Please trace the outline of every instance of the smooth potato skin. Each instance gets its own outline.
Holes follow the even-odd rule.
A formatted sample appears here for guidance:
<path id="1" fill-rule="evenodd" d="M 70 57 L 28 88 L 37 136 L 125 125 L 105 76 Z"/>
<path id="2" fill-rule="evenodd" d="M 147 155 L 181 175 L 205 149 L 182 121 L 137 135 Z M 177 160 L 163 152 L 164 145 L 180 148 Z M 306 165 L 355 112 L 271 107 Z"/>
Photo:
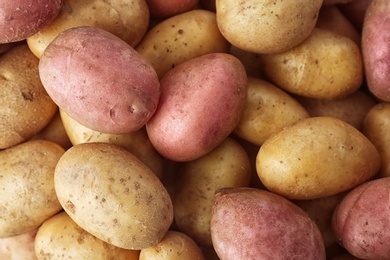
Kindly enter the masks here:
<path id="1" fill-rule="evenodd" d="M 371 92 L 378 98 L 383 101 L 390 102 L 390 82 L 389 78 L 390 70 L 390 47 L 389 42 L 390 32 L 388 29 L 390 26 L 390 2 L 386 0 L 372 0 L 371 4 L 369 5 L 367 9 L 362 31 L 362 52 L 365 69 L 365 74 L 368 87 Z"/>
<path id="2" fill-rule="evenodd" d="M 61 8 L 63 0 L 14 0 L 10 1 L 0 1 L 0 9 L 2 13 L 0 20 L 0 43 L 4 43 L 22 41 L 36 33 L 41 29 L 51 23 L 58 14 Z"/>
<path id="3" fill-rule="evenodd" d="M 37 260 L 35 253 L 34 247 L 35 241 L 35 237 L 38 229 L 34 229 L 34 230 L 15 236 L 0 239 L 0 259 L 9 260 Z"/>
<path id="4" fill-rule="evenodd" d="M 390 212 L 388 203 L 390 192 L 390 177 L 384 177 L 367 182 L 351 190 L 343 199 L 333 213 L 332 226 L 334 232 L 340 244 L 356 257 L 364 259 L 390 259 L 390 234 L 389 230 L 390 224 Z"/>
<path id="5" fill-rule="evenodd" d="M 303 210 L 283 197 L 267 191 L 253 188 L 225 188 L 220 190 L 216 193 L 212 212 L 211 225 L 211 232 L 213 245 L 217 253 L 221 260 L 234 259 L 290 259 L 292 255 L 297 259 L 325 259 L 325 249 L 319 229 Z"/>
<path id="6" fill-rule="evenodd" d="M 189 11 L 193 9 L 198 5 L 199 1 L 200 0 L 172 0 L 168 1 L 164 0 L 146 0 L 147 3 L 150 11 L 151 18 L 158 19 L 163 19 Z"/>
<path id="7" fill-rule="evenodd" d="M 87 127 L 97 131 L 116 134 L 134 132 L 143 127 L 153 114 L 156 109 L 160 94 L 160 87 L 157 75 L 152 66 L 145 60 L 128 44 L 116 36 L 102 29 L 90 27 L 77 27 L 69 29 L 56 38 L 45 50 L 39 62 L 39 70 L 41 81 L 47 92 L 56 104 L 74 119 Z"/>
<path id="8" fill-rule="evenodd" d="M 244 107 L 247 90 L 247 77 L 245 69 L 240 61 L 232 55 L 223 53 L 207 54 L 190 60 L 179 65 L 168 72 L 161 80 L 161 98 L 156 112 L 146 125 L 149 138 L 156 150 L 166 158 L 176 161 L 188 161 L 196 159 L 204 155 L 213 149 L 225 139 L 234 129 L 237 125 Z"/>

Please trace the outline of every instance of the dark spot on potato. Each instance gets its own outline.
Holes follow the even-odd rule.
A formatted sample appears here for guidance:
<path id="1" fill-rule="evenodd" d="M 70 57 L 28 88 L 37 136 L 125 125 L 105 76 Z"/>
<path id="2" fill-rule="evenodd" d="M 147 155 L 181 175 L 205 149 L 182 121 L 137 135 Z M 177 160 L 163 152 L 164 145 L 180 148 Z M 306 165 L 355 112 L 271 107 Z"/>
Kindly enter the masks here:
<path id="1" fill-rule="evenodd" d="M 183 34 L 185 32 L 181 29 L 179 29 L 178 32 L 178 34 Z"/>
<path id="2" fill-rule="evenodd" d="M 111 177 L 109 179 L 110 182 L 115 182 L 115 178 Z"/>
<path id="3" fill-rule="evenodd" d="M 22 96 L 24 100 L 29 101 L 33 101 L 34 99 L 35 93 L 33 91 L 29 91 L 27 92 L 22 92 Z"/>
<path id="4" fill-rule="evenodd" d="M 126 188 L 124 192 L 125 194 L 129 194 L 129 188 Z"/>
<path id="5" fill-rule="evenodd" d="M 135 190 L 139 190 L 141 185 L 140 184 L 139 182 L 134 182 L 134 186 Z"/>
<path id="6" fill-rule="evenodd" d="M 106 202 L 106 199 L 104 198 L 103 197 L 101 201 L 102 203 Z"/>
<path id="7" fill-rule="evenodd" d="M 76 208 L 74 204 L 69 200 L 65 203 L 65 208 L 70 212 L 73 214 L 75 214 L 75 210 Z"/>
<path id="8" fill-rule="evenodd" d="M 79 237 L 77 239 L 78 244 L 84 244 L 85 240 L 85 236 L 82 232 Z"/>

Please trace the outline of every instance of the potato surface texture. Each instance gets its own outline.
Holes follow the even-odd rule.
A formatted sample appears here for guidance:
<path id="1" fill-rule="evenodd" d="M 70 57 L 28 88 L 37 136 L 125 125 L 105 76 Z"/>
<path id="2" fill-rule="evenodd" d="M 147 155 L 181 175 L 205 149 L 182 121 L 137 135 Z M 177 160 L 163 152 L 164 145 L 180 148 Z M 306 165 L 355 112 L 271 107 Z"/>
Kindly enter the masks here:
<path id="1" fill-rule="evenodd" d="M 127 133 L 139 130 L 150 118 L 156 109 L 160 94 L 160 87 L 157 74 L 150 64 L 146 61 L 128 44 L 116 36 L 99 28 L 87 27 L 77 27 L 68 30 L 59 35 L 45 50 L 39 62 L 39 73 L 43 85 L 55 103 L 70 116 L 85 126 L 97 131 L 108 133 Z"/>
<path id="2" fill-rule="evenodd" d="M 160 241 L 167 231 L 173 220 L 173 209 L 171 200 L 167 191 L 158 178 L 150 169 L 132 154 L 120 146 L 104 143 L 83 143 L 68 149 L 57 164 L 54 177 L 56 192 L 59 200 L 64 209 L 79 226 L 103 241 L 121 248 L 137 250 L 151 246 Z"/>
<path id="3" fill-rule="evenodd" d="M 247 75 L 241 62 L 232 55 L 223 53 L 216 53 L 203 55 L 185 62 L 170 70 L 161 80 L 161 98 L 156 112 L 146 126 L 149 138 L 158 152 L 167 158 L 176 161 L 188 161 L 196 159 L 208 153 L 218 145 L 231 133 L 238 123 L 244 107 L 247 91 Z"/>
<path id="4" fill-rule="evenodd" d="M 350 189 L 372 178 L 379 170 L 381 164 L 378 150 L 360 131 L 348 124 L 338 119 L 330 117 L 312 117 L 300 121 L 286 128 L 272 136 L 260 147 L 256 160 L 256 167 L 259 177 L 264 185 L 271 191 L 290 199 L 315 199 L 330 196 Z"/>
<path id="5" fill-rule="evenodd" d="M 225 38 L 235 46 L 247 51 L 264 54 L 281 52 L 296 46 L 309 36 L 314 28 L 322 2 L 322 0 L 306 1 L 301 0 L 291 1 L 270 1 L 272 0 L 259 1 L 251 0 L 247 1 L 225 0 L 216 0 L 216 6 L 217 24 Z"/>
<path id="6" fill-rule="evenodd" d="M 23 143 L 1 151 L 0 153 L 0 238 L 15 236 L 31 231 L 37 228 L 46 220 L 61 210 L 61 206 L 57 198 L 54 185 L 54 175 L 56 164 L 64 152 L 63 148 L 53 142 L 40 140 L 36 140 Z"/>
<path id="7" fill-rule="evenodd" d="M 37 232 L 37 229 L 15 236 L 4 238 L 0 238 L 0 259 L 23 260 L 37 260 L 35 253 L 34 247 L 35 241 L 35 236 Z"/>
<path id="8" fill-rule="evenodd" d="M 259 259 L 325 259 L 325 250 L 320 231 L 312 219 L 300 208 L 283 197 L 264 190 L 252 188 L 225 188 L 218 191 L 216 194 L 212 211 L 211 226 L 211 232 L 213 245 L 218 255 L 221 260 L 240 259 L 252 260 Z"/>

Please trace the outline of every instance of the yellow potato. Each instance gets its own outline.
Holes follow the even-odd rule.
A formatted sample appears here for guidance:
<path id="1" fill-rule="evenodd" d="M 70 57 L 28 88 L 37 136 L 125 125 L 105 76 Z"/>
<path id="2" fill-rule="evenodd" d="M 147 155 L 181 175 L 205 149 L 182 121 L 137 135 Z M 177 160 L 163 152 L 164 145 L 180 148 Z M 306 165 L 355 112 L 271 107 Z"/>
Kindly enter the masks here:
<path id="1" fill-rule="evenodd" d="M 138 44 L 148 29 L 150 13 L 147 4 L 145 0 L 135 0 L 131 1 L 121 0 L 108 0 L 104 1 L 94 0 L 68 0 L 63 2 L 62 8 L 58 16 L 49 25 L 42 29 L 37 33 L 27 39 L 28 46 L 35 56 L 40 58 L 44 50 L 55 37 L 67 29 L 79 26 L 90 26 L 100 28 L 109 31 L 134 47 Z"/>
<path id="2" fill-rule="evenodd" d="M 256 160 L 256 167 L 259 177 L 266 188 L 275 193 L 290 199 L 315 199 L 327 197 L 350 189 L 368 180 L 377 174 L 381 164 L 378 150 L 368 138 L 355 128 L 339 119 L 330 117 L 313 117 L 299 121 L 272 136 L 260 147 Z"/>
<path id="3" fill-rule="evenodd" d="M 200 9 L 186 12 L 167 19 L 158 24 L 148 31 L 142 41 L 137 45 L 136 49 L 142 57 L 149 61 L 155 69 L 160 79 L 168 70 L 183 62 L 202 55 L 210 53 L 223 52 L 228 52 L 230 45 L 222 35 L 217 27 L 215 13 Z"/>
<path id="4" fill-rule="evenodd" d="M 286 126 L 308 117 L 309 115 L 305 108 L 290 95 L 276 86 L 264 80 L 249 77 L 248 80 L 248 88 L 247 99 L 244 111 L 238 124 L 234 131 L 236 135 L 246 140 L 255 144 L 260 145 L 273 134 L 281 130 Z"/>
<path id="5" fill-rule="evenodd" d="M 72 118 L 61 109 L 59 109 L 60 116 L 62 120 L 65 130 L 72 144 L 75 145 L 82 143 L 99 142 L 109 143 L 119 145 L 123 147 L 127 150 L 132 153 L 145 164 L 160 178 L 163 176 L 165 160 L 152 146 L 144 128 L 132 133 L 126 134 L 113 134 L 98 132 L 84 126 Z"/>
<path id="6" fill-rule="evenodd" d="M 53 142 L 42 140 L 35 140 L 26 142 L 1 151 L 0 153 L 0 238 L 10 237 L 31 231 L 37 228 L 47 219 L 61 210 L 61 206 L 57 198 L 54 186 L 54 175 L 56 164 L 64 152 L 63 148 Z"/>
<path id="7" fill-rule="evenodd" d="M 181 231 L 189 236 L 199 244 L 205 246 L 212 246 L 210 226 L 211 211 L 214 199 L 214 194 L 218 189 L 226 187 L 236 187 L 249 186 L 251 177 L 251 167 L 248 155 L 241 145 L 233 139 L 227 137 L 222 144 L 206 155 L 196 160 L 185 163 L 182 167 L 181 174 L 177 182 L 177 191 L 175 192 L 173 200 L 176 224 Z"/>
<path id="8" fill-rule="evenodd" d="M 26 44 L 21 44 L 9 50 L 1 56 L 0 63 L 0 83 L 1 87 L 0 96 L 0 149 L 4 149 L 21 143 L 28 140 L 44 128 L 51 120 L 57 110 L 57 106 L 51 99 L 46 92 L 39 78 L 38 65 L 39 61 L 30 51 Z"/>
<path id="9" fill-rule="evenodd" d="M 54 182 L 58 199 L 69 216 L 82 228 L 103 241 L 118 247 L 126 249 L 138 250 L 152 246 L 162 239 L 173 221 L 173 206 L 168 192 L 155 174 L 135 156 L 120 146 L 106 143 L 83 143 L 74 146 L 66 151 L 59 161 L 55 169 Z"/>
<path id="10" fill-rule="evenodd" d="M 299 44 L 310 35 L 316 23 L 322 0 L 306 1 L 302 0 L 288 1 L 282 1 L 266 0 L 262 1 L 250 0 L 245 1 L 227 0 L 216 0 L 216 14 L 218 27 L 225 38 L 235 46 L 247 51 L 257 53 L 276 53 L 285 51 Z"/>
<path id="11" fill-rule="evenodd" d="M 37 232 L 35 239 L 35 251 L 38 259 L 69 259 L 88 260 L 92 259 L 97 260 L 113 259 L 120 260 L 139 260 L 139 250 L 128 250 L 119 248 L 109 244 L 95 237 L 77 225 L 65 212 L 61 212 L 52 217 L 44 222 Z"/>
<path id="12" fill-rule="evenodd" d="M 148 248 L 142 249 L 140 253 L 139 260 L 179 260 L 183 259 L 190 260 L 201 260 L 205 259 L 202 252 L 198 246 L 192 238 L 183 233 L 176 231 L 168 231 L 164 238 L 160 242 L 153 246 Z"/>
<path id="13" fill-rule="evenodd" d="M 323 99 L 333 99 L 345 97 L 359 89 L 363 82 L 363 68 L 362 57 L 360 49 L 356 43 L 350 39 L 337 33 L 322 29 L 316 28 L 310 36 L 303 42 L 297 46 L 287 51 L 276 54 L 262 55 L 262 60 L 263 72 L 268 79 L 275 84 L 286 91 L 297 95 L 314 98 Z"/>
<path id="14" fill-rule="evenodd" d="M 381 168 L 379 172 L 379 177 L 386 177 L 390 176 L 390 135 L 389 137 L 390 129 L 390 103 L 385 102 L 381 102 L 369 110 L 364 119 L 363 124 L 362 131 L 370 140 L 374 144 L 378 150 L 381 157 Z"/>

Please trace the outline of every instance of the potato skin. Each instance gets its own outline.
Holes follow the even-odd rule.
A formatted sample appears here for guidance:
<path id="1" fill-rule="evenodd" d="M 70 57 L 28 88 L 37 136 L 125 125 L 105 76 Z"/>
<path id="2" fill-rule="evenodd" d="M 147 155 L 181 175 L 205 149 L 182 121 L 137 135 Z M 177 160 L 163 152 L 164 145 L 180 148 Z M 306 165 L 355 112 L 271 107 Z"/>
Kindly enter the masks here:
<path id="1" fill-rule="evenodd" d="M 47 92 L 56 104 L 74 119 L 87 127 L 97 131 L 116 134 L 134 132 L 143 127 L 153 114 L 156 109 L 160 94 L 160 88 L 157 74 L 150 64 L 145 60 L 128 44 L 116 36 L 102 29 L 90 27 L 75 27 L 60 34 L 45 50 L 39 62 L 39 70 L 41 81 Z"/>
<path id="2" fill-rule="evenodd" d="M 74 146 L 66 151 L 57 164 L 54 177 L 54 183 L 58 199 L 67 214 L 81 227 L 98 238 L 110 244 L 124 249 L 139 250 L 153 245 L 162 239 L 173 221 L 173 207 L 169 194 L 157 176 L 135 156 L 120 146 L 106 143 L 82 143 Z"/>
<path id="3" fill-rule="evenodd" d="M 372 0 L 367 9 L 362 31 L 362 52 L 365 69 L 365 74 L 368 88 L 376 97 L 383 101 L 390 102 L 390 82 L 389 78 L 390 70 L 390 50 L 389 41 L 390 33 L 388 29 L 390 25 L 390 2 L 386 0 Z"/>
<path id="4" fill-rule="evenodd" d="M 312 219 L 301 209 L 290 201 L 278 195 L 265 190 L 250 188 L 225 188 L 220 190 L 216 193 L 212 211 L 211 226 L 211 232 L 213 245 L 217 253 L 221 260 L 230 259 L 290 259 L 293 254 L 296 259 L 325 259 L 325 250 L 320 231 Z"/>
<path id="5" fill-rule="evenodd" d="M 35 253 L 34 246 L 35 240 L 35 236 L 37 232 L 37 229 L 15 236 L 4 238 L 0 238 L 0 259 L 5 259 L 5 260 L 9 259 L 14 260 L 37 260 Z"/>
<path id="6" fill-rule="evenodd" d="M 357 257 L 363 259 L 390 259 L 390 235 L 389 231 L 390 225 L 390 211 L 388 205 L 388 201 L 390 194 L 390 177 L 384 177 L 367 182 L 351 190 L 342 200 L 333 213 L 332 226 L 339 243 L 352 254 Z"/>
<path id="7" fill-rule="evenodd" d="M 271 191 L 290 199 L 318 199 L 333 195 L 350 189 L 374 177 L 378 172 L 381 164 L 379 152 L 370 140 L 354 127 L 337 118 L 327 117 L 311 117 L 300 121 L 285 128 L 269 138 L 260 148 L 256 158 L 256 167 L 258 175 L 265 187 Z"/>
<path id="8" fill-rule="evenodd" d="M 175 0 L 171 1 L 161 0 L 146 0 L 147 3 L 150 11 L 151 18 L 158 19 L 165 19 L 182 13 L 187 12 L 193 9 L 198 5 L 199 1 L 200 0 Z"/>
<path id="9" fill-rule="evenodd" d="M 63 0 L 14 0 L 10 1 L 0 1 L 0 9 L 2 13 L 2 17 L 0 20 L 0 43 L 5 43 L 21 41 L 31 36 L 52 22 L 59 12 L 61 8 Z"/>
<path id="10" fill-rule="evenodd" d="M 156 112 L 146 125 L 147 132 L 151 142 L 158 152 L 167 158 L 176 161 L 188 161 L 196 159 L 208 153 L 224 140 L 234 129 L 237 125 L 244 107 L 247 91 L 247 76 L 244 67 L 240 61 L 232 55 L 224 53 L 214 53 L 200 56 L 185 62 L 170 70 L 161 80 L 161 98 Z"/>

